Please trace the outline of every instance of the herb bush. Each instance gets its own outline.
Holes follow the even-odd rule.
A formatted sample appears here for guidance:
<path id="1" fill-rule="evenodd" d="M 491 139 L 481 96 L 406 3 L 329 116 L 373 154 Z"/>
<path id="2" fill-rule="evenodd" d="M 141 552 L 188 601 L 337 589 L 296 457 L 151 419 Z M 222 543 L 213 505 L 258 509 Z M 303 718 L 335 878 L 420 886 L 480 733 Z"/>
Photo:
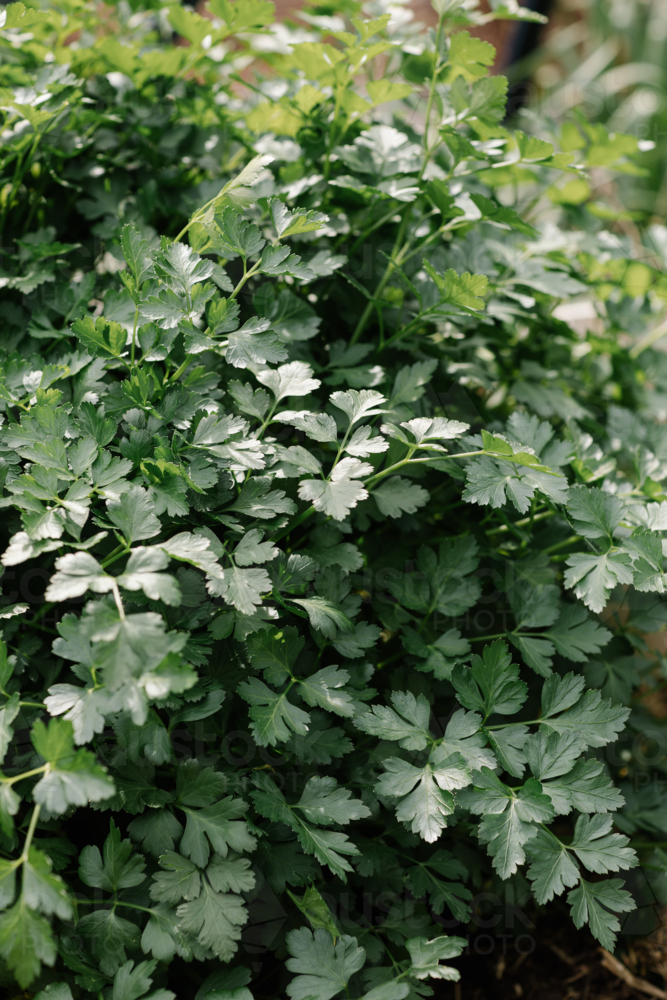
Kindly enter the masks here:
<path id="1" fill-rule="evenodd" d="M 511 5 L 482 16 L 471 3 L 438 2 L 438 31 L 422 34 L 376 5 L 344 4 L 344 31 L 326 8 L 315 9 L 310 35 L 270 33 L 271 4 L 212 0 L 213 22 L 181 8 L 8 8 L 3 34 L 4 176 L 6 325 L 1 384 L 4 547 L 0 806 L 3 980 L 46 997 L 260 998 L 397 1000 L 433 994 L 427 980 L 459 977 L 445 962 L 461 954 L 474 891 L 533 892 L 537 906 L 563 906 L 608 949 L 635 902 L 622 875 L 644 859 L 663 890 L 661 757 L 648 751 L 662 731 L 640 697 L 660 687 L 664 663 L 645 638 L 664 625 L 662 531 L 666 530 L 665 356 L 651 346 L 667 288 L 662 270 L 641 261 L 645 250 L 572 196 L 590 166 L 641 172 L 636 141 L 579 120 L 552 136 L 545 121 L 530 134 L 503 128 L 506 83 L 488 73 L 494 50 L 465 30 L 493 16 L 518 17 Z M 595 331 L 582 333 L 562 319 L 582 302 L 597 309 Z M 260 933 L 266 899 L 279 902 L 279 927 Z M 191 45 L 170 47 L 167 20 Z M 390 913 L 367 903 L 388 891 Z M 237 74 L 259 54 L 241 91 Z"/>

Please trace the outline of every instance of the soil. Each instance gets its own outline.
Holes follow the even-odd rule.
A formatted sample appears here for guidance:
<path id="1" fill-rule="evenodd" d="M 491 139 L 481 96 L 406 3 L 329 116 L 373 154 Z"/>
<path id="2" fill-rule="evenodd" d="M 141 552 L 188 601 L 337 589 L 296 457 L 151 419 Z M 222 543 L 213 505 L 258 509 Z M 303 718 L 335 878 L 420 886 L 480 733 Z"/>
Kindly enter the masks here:
<path id="1" fill-rule="evenodd" d="M 461 983 L 437 983 L 433 1000 L 580 1000 L 626 1000 L 652 997 L 667 1000 L 667 908 L 655 911 L 656 921 L 663 921 L 647 938 L 620 938 L 620 947 L 615 957 L 604 951 L 586 930 L 577 931 L 566 914 L 560 915 L 550 908 L 548 913 L 530 916 L 534 926 L 527 934 L 493 936 L 489 933 L 478 933 L 471 939 L 467 953 L 452 962 L 461 972 Z"/>

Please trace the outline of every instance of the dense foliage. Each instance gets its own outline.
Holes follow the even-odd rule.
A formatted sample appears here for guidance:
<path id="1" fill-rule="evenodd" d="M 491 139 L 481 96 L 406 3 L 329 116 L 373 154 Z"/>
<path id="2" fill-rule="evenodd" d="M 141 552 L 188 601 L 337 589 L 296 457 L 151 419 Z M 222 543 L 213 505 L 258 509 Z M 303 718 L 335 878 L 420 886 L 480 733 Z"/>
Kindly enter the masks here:
<path id="1" fill-rule="evenodd" d="M 641 705 L 665 675 L 645 636 L 663 627 L 667 361 L 652 345 L 667 291 L 659 256 L 667 231 L 654 226 L 643 245 L 616 228 L 610 209 L 589 196 L 586 168 L 641 172 L 637 141 L 578 119 L 548 138 L 503 127 L 506 82 L 488 74 L 494 50 L 465 30 L 493 17 L 519 17 L 512 3 L 482 16 L 470 2 L 438 0 L 438 32 L 422 33 L 377 2 L 315 9 L 311 30 L 272 28 L 272 5 L 261 0 L 210 0 L 211 21 L 175 6 L 8 8 L 2 36 L 4 309 L 0 394 L 4 524 L 0 737 L 0 953 L 5 981 L 58 1000 L 95 995 L 121 1000 L 180 997 L 398 1000 L 431 995 L 427 980 L 459 975 L 442 962 L 460 955 L 474 891 L 532 888 L 537 906 L 566 902 L 574 920 L 609 949 L 634 901 L 622 874 L 647 859 L 659 893 L 666 858 L 657 847 L 667 807 L 659 780 L 661 725 Z M 279 925 L 261 933 L 263 906 L 278 901 Z M 259 948 L 265 963 L 253 981 L 250 966 Z M 169 44 L 169 24 L 190 46 Z"/>

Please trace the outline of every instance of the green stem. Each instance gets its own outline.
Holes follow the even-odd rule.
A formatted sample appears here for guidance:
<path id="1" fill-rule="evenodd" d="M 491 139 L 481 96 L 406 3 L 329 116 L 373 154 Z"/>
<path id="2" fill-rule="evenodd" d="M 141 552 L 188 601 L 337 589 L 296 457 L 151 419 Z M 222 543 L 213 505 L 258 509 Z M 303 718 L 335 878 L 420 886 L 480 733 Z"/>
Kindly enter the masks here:
<path id="1" fill-rule="evenodd" d="M 395 661 L 406 656 L 405 650 L 400 650 L 399 652 L 393 655 L 387 659 L 379 663 L 375 669 L 380 670 L 386 666 Z"/>
<path id="2" fill-rule="evenodd" d="M 19 774 L 12 777 L 0 777 L 0 781 L 6 785 L 11 785 L 19 781 L 26 779 L 35 775 L 44 773 L 49 767 L 48 763 L 41 766 Z"/>
<path id="3" fill-rule="evenodd" d="M 576 535 L 573 535 L 549 547 L 543 549 L 542 552 L 545 554 L 549 554 L 556 551 L 561 548 L 565 547 L 576 542 L 580 541 L 580 536 Z"/>
<path id="4" fill-rule="evenodd" d="M 31 818 L 24 845 L 22 854 L 20 859 L 22 863 L 27 862 L 28 860 L 30 846 L 34 835 L 41 808 L 41 804 L 37 803 L 35 806 Z"/>
<path id="5" fill-rule="evenodd" d="M 114 906 L 120 906 L 151 914 L 155 914 L 155 910 L 150 908 L 144 907 L 140 905 L 122 901 L 118 900 L 114 900 Z"/>
<path id="6" fill-rule="evenodd" d="M 114 562 L 124 554 L 129 551 L 129 546 L 120 543 L 101 563 L 101 567 L 105 568 Z"/>
<path id="7" fill-rule="evenodd" d="M 394 204 L 389 212 L 382 216 L 378 221 L 374 223 L 368 228 L 362 232 L 352 245 L 349 252 L 349 256 L 351 257 L 362 243 L 366 239 L 376 230 L 396 214 L 397 206 Z"/>
<path id="8" fill-rule="evenodd" d="M 315 512 L 315 506 L 310 506 L 281 531 L 275 535 L 271 536 L 271 542 L 277 542 L 287 535 L 307 519 L 311 517 Z"/>
<path id="9" fill-rule="evenodd" d="M 118 612 L 120 620 L 123 621 L 125 620 L 125 613 L 123 604 L 118 585 L 114 582 L 112 586 L 112 592 L 114 599 Z"/>
<path id="10" fill-rule="evenodd" d="M 428 139 L 430 120 L 436 89 L 437 79 L 440 69 L 440 53 L 444 23 L 444 14 L 439 15 L 436 37 L 434 66 L 429 88 L 429 92 L 426 109 L 424 129 L 422 145 L 423 151 L 421 168 L 417 180 L 421 180 L 429 159 L 429 148 Z"/>
<path id="11" fill-rule="evenodd" d="M 516 724 L 517 723 L 506 723 L 504 724 L 499 724 L 491 726 L 485 726 L 486 729 L 490 731 L 504 729 Z M 523 725 L 538 725 L 542 724 L 546 720 L 542 719 L 536 720 L 522 721 L 521 724 Z"/>
<path id="12" fill-rule="evenodd" d="M 54 602 L 45 602 L 39 610 L 35 614 L 28 624 L 33 625 L 40 619 L 50 610 L 56 606 Z"/>
<path id="13" fill-rule="evenodd" d="M 355 344 L 363 332 L 371 315 L 376 303 L 389 280 L 395 268 L 400 263 L 402 251 L 407 249 L 407 244 L 397 253 L 397 249 L 403 242 L 408 224 L 412 206 L 410 204 L 405 210 L 396 238 L 391 258 L 371 298 L 368 302 L 357 324 L 350 340 L 350 345 Z"/>
<path id="14" fill-rule="evenodd" d="M 177 381 L 191 363 L 193 359 L 193 355 L 187 355 L 184 361 L 174 374 L 170 376 L 169 381 L 172 382 Z"/>
<path id="15" fill-rule="evenodd" d="M 664 321 L 639 340 L 628 352 L 629 357 L 634 360 L 646 349 L 651 346 L 667 334 L 667 321 Z"/>
<path id="16" fill-rule="evenodd" d="M 131 366 L 134 367 L 135 361 L 136 335 L 137 331 L 138 320 L 139 314 L 139 310 L 138 305 L 135 309 L 135 313 L 131 347 Z"/>
<path id="17" fill-rule="evenodd" d="M 485 534 L 489 535 L 506 532 L 512 529 L 508 524 L 505 524 L 500 526 L 486 530 Z M 556 511 L 549 510 L 534 516 L 533 523 L 555 515 Z M 513 523 L 514 527 L 522 527 L 530 523 L 531 517 L 526 517 Z"/>
<path id="18" fill-rule="evenodd" d="M 483 450 L 466 453 L 461 453 L 453 455 L 439 455 L 431 457 L 414 459 L 409 457 L 398 462 L 384 470 L 375 474 L 363 482 L 365 486 L 370 485 L 373 481 L 378 480 L 392 473 L 406 465 L 423 464 L 450 459 L 458 459 L 476 456 L 484 454 Z M 410 453 L 410 455 L 419 449 L 415 448 Z"/>

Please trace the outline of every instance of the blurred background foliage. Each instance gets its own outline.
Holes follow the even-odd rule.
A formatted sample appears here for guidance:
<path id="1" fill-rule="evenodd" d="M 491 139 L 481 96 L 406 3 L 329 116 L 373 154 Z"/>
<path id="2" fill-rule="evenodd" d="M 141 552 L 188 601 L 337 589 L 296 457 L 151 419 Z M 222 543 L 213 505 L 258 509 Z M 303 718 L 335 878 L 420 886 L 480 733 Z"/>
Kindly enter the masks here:
<path id="1" fill-rule="evenodd" d="M 620 200 L 639 221 L 663 221 L 667 212 L 667 0 L 556 0 L 549 13 L 549 25 L 541 31 L 537 47 L 506 71 L 512 82 L 527 78 L 531 80 L 529 107 L 557 120 L 563 120 L 578 110 L 589 120 L 603 123 L 608 130 L 632 134 L 646 147 L 655 144 L 645 159 L 646 174 L 639 176 L 626 176 L 620 180 Z"/>

